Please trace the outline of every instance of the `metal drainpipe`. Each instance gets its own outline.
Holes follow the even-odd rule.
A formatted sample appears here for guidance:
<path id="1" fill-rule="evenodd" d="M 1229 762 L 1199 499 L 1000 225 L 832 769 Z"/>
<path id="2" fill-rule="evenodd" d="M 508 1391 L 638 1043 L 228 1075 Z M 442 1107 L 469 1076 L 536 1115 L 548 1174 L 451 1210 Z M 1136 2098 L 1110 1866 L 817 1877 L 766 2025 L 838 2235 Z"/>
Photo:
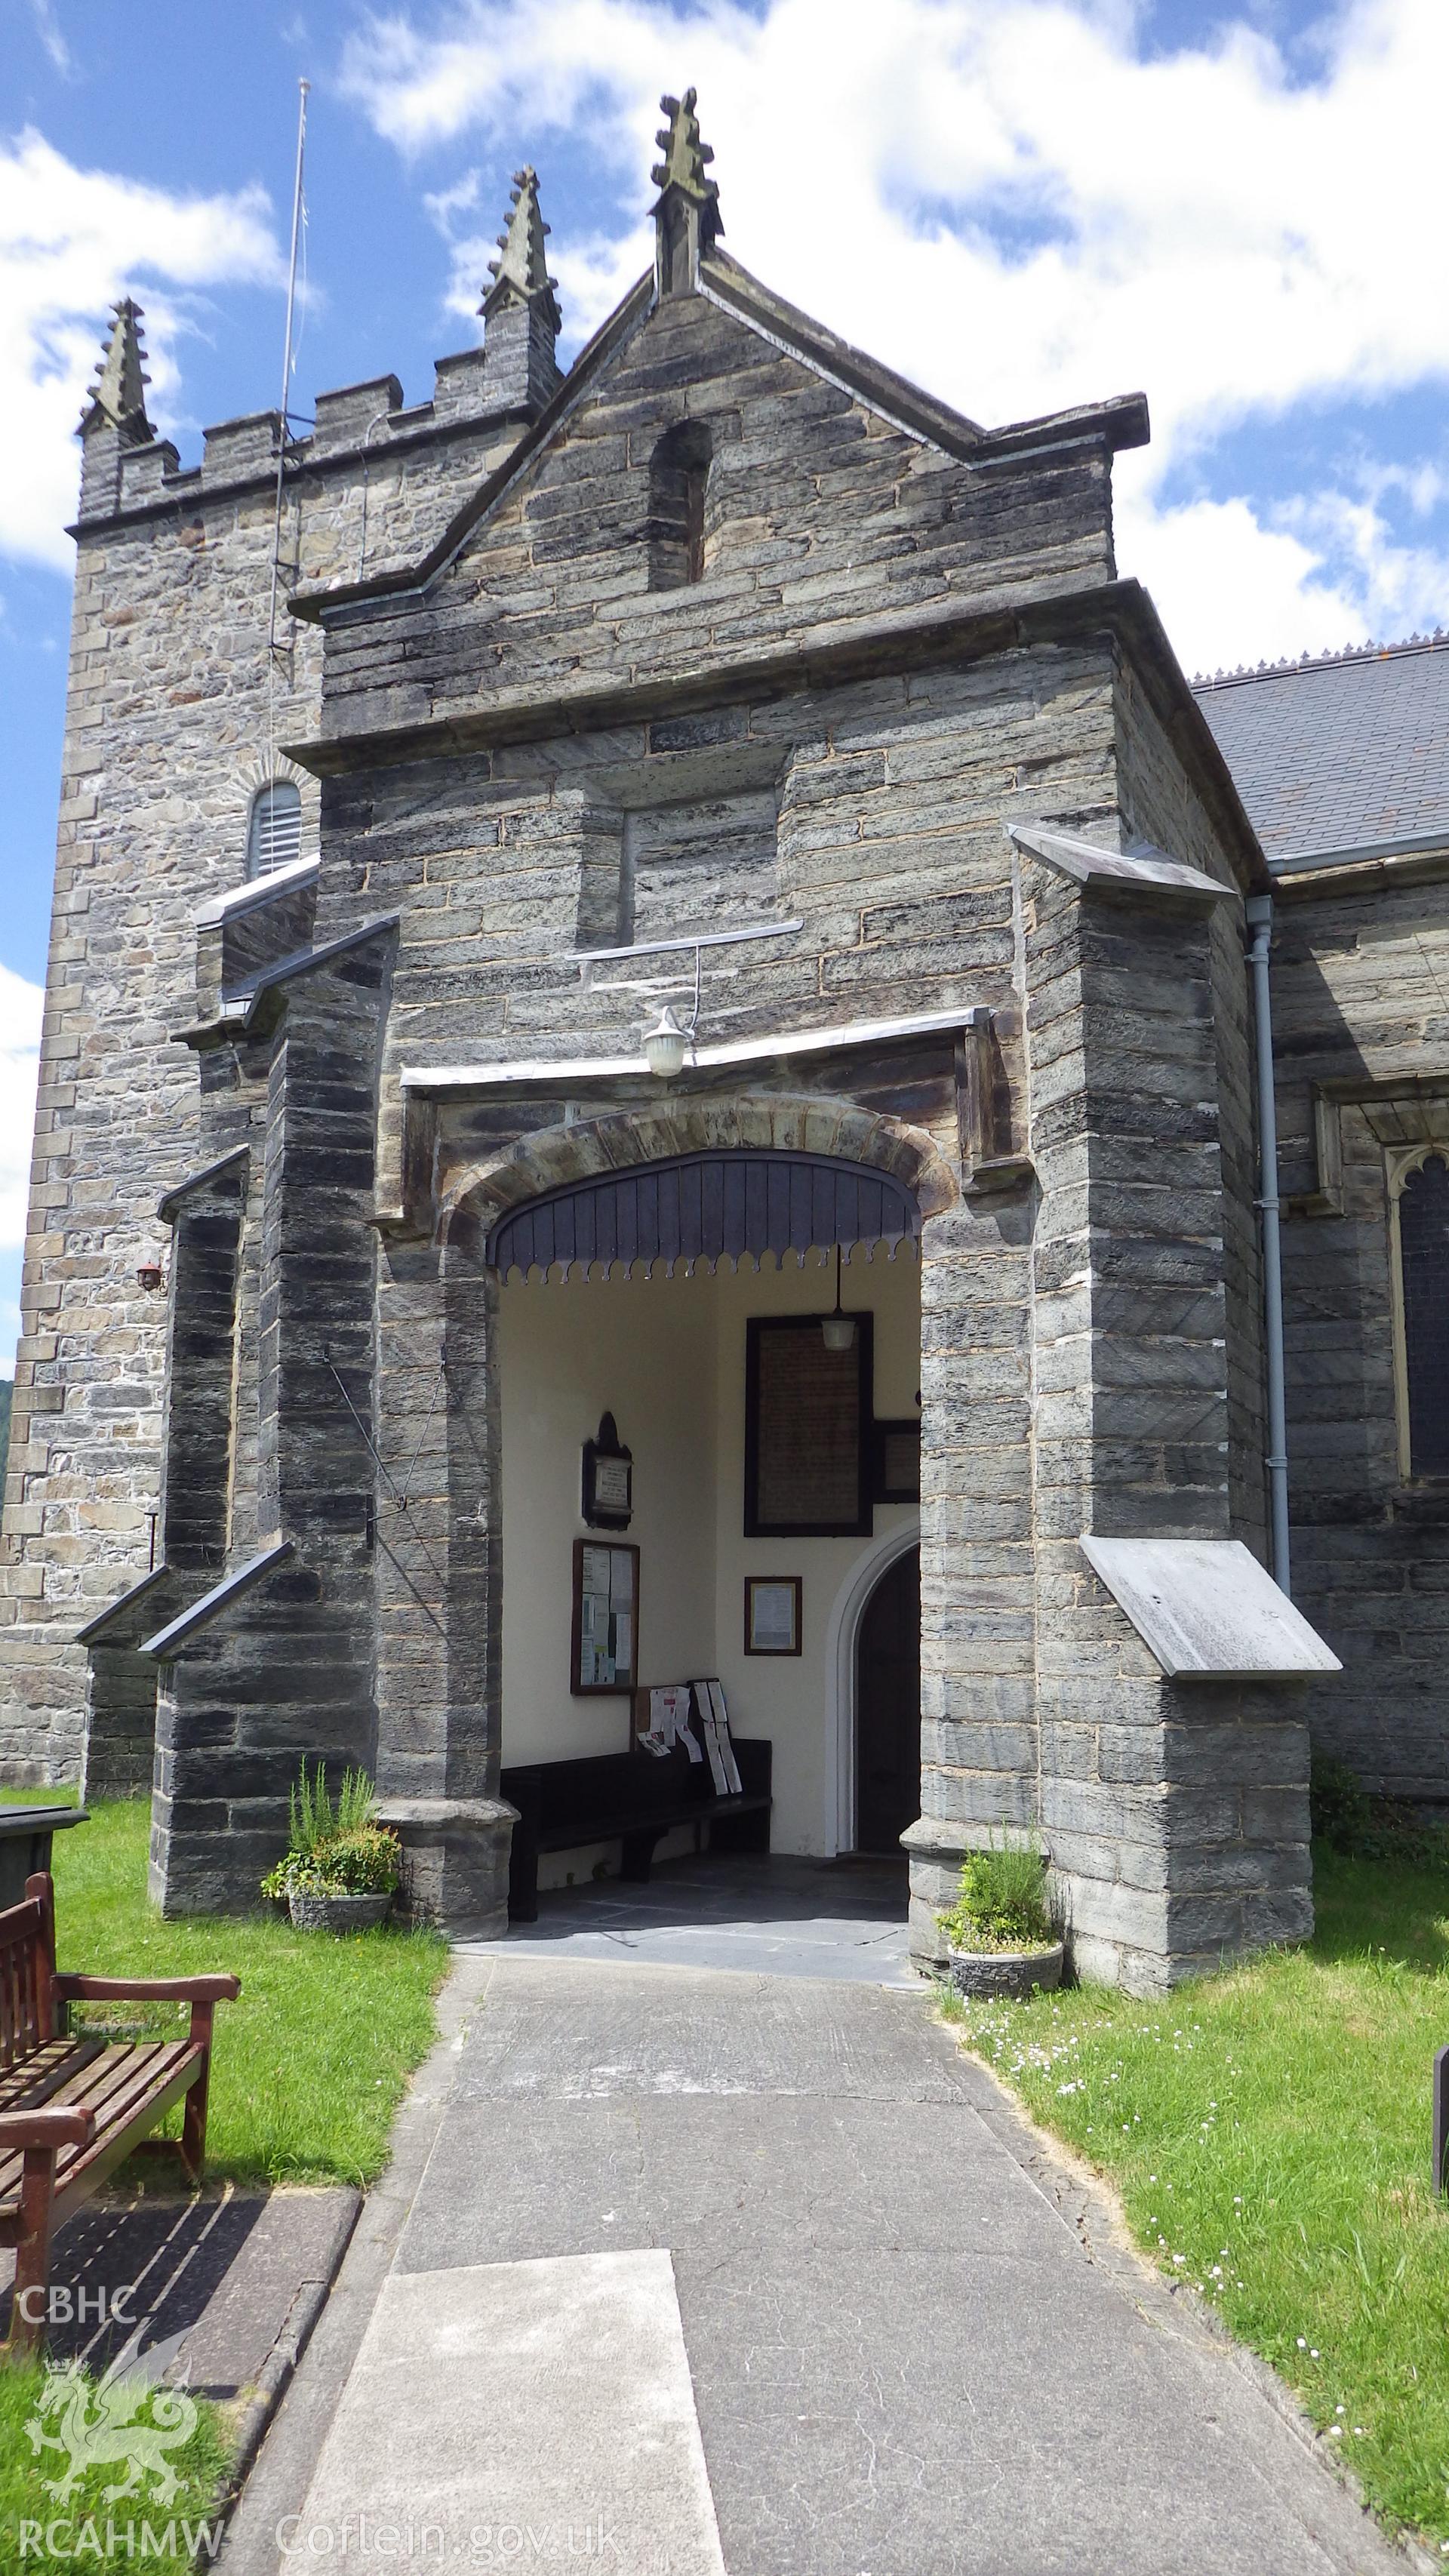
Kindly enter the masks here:
<path id="1" fill-rule="evenodd" d="M 1269 966 L 1273 918 L 1273 896 L 1264 893 L 1247 899 L 1244 915 L 1252 936 L 1247 959 L 1253 981 L 1259 1140 L 1259 1172 L 1268 1412 L 1268 1452 L 1272 1569 L 1276 1583 L 1291 1599 L 1288 1473 L 1278 1163 Z"/>

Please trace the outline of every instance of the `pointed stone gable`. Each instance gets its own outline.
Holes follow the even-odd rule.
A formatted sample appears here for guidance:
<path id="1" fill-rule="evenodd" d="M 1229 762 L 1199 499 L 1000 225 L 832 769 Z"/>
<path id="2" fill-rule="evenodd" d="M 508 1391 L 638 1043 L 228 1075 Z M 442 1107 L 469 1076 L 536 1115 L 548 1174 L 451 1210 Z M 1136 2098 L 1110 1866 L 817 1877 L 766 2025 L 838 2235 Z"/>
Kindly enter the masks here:
<path id="1" fill-rule="evenodd" d="M 570 404 L 568 379 L 532 457 L 498 481 L 492 501 L 433 578 L 353 605 L 328 629 L 327 731 L 338 734 L 447 721 L 549 691 L 680 676 L 709 661 L 717 670 L 785 645 L 843 639 L 854 629 L 1077 589 L 1111 577 L 1110 432 L 1100 414 L 1020 454 L 955 421 L 956 455 L 777 341 L 710 292 L 664 296 L 645 309 Z M 696 561 L 666 582 L 659 577 L 661 535 L 674 525 L 692 542 Z"/>

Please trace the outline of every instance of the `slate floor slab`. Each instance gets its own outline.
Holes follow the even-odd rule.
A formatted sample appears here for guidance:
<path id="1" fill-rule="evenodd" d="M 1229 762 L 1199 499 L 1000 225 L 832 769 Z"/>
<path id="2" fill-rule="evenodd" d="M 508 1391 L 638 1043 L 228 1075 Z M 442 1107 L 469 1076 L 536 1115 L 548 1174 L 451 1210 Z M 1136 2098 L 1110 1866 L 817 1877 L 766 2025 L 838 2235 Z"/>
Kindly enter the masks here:
<path id="1" fill-rule="evenodd" d="M 52 2319 L 47 2354 L 55 2362 L 77 2357 L 99 2373 L 139 2328 L 138 2355 L 181 2337 L 165 2376 L 226 2403 L 256 2388 L 296 2315 L 299 2299 L 326 2290 L 355 2217 L 360 2195 L 349 2187 L 248 2192 L 221 2187 L 183 2198 L 158 2193 L 99 2199 L 82 2207 L 55 2236 L 51 2259 Z M 9 2327 L 9 2281 L 0 2300 L 0 2334 Z"/>
<path id="2" fill-rule="evenodd" d="M 659 1864 L 646 1884 L 633 1887 L 615 1878 L 540 1894 L 538 1922 L 513 1925 L 503 1937 L 461 1944 L 482 1955 L 533 1955 L 638 1964 L 657 1964 L 914 1988 L 919 1982 L 907 1954 L 907 1882 L 905 1866 L 888 1859 L 821 1861 L 785 1855 L 682 1859 Z"/>
<path id="3" fill-rule="evenodd" d="M 576 2260 L 528 2261 L 390 2277 L 382 2294 L 323 2452 L 291 2550 L 310 2564 L 320 2559 L 463 2561 L 480 2570 L 516 2563 L 604 2566 L 616 2576 L 725 2576 L 668 2256 L 662 2252 L 612 2252 Z"/>

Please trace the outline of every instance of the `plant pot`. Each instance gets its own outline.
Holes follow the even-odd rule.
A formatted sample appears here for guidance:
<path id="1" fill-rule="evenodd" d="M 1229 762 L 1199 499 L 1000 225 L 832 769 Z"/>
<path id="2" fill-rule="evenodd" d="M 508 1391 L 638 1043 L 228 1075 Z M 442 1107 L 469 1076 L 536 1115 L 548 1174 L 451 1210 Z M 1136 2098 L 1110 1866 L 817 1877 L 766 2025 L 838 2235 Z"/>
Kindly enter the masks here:
<path id="1" fill-rule="evenodd" d="M 952 1949 L 947 1954 L 949 1979 L 955 1991 L 965 1997 L 1019 2000 L 1038 1990 L 1049 1991 L 1059 1986 L 1064 1962 L 1064 1944 L 1059 1943 L 1017 1952 L 965 1952 Z"/>
<path id="2" fill-rule="evenodd" d="M 321 1895 L 293 1891 L 289 1898 L 289 1912 L 293 1928 L 311 1931 L 322 1930 L 341 1935 L 377 1927 L 386 1919 L 393 1902 L 392 1893 Z"/>

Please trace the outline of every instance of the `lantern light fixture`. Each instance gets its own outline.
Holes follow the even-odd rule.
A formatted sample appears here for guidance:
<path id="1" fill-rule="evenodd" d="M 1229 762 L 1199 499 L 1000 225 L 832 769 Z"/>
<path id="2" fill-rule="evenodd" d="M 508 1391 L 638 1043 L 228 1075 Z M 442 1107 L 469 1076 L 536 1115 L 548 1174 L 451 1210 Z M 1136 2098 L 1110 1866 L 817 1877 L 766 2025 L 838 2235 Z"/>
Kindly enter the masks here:
<path id="1" fill-rule="evenodd" d="M 672 1009 L 665 1005 L 656 1024 L 644 1033 L 643 1046 L 650 1072 L 657 1078 L 667 1080 L 678 1076 L 683 1069 L 689 1037 L 676 1018 Z"/>

